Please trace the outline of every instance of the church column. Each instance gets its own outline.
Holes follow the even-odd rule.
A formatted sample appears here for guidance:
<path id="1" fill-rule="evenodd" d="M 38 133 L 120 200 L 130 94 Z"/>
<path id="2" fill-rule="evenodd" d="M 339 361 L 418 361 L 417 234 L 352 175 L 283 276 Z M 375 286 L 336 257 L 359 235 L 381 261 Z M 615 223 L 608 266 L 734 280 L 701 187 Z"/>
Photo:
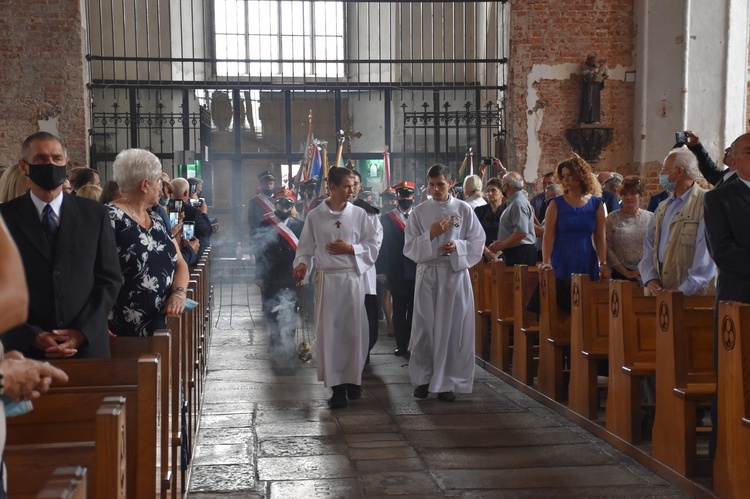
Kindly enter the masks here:
<path id="1" fill-rule="evenodd" d="M 642 165 L 644 175 L 655 170 L 675 141 L 675 132 L 690 129 L 700 136 L 702 142 L 714 159 L 720 161 L 725 147 L 745 130 L 747 118 L 748 10 L 747 0 L 637 0 L 635 20 L 637 24 L 636 57 L 636 95 L 634 125 L 634 161 Z"/>

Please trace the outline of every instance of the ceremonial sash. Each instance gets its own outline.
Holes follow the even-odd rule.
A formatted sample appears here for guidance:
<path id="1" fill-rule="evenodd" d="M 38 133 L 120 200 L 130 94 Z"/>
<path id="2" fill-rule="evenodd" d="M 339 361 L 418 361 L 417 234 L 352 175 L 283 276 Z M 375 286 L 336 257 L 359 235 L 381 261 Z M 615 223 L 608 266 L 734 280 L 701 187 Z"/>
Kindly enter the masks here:
<path id="1" fill-rule="evenodd" d="M 267 213 L 264 215 L 264 219 L 269 222 L 270 225 L 274 227 L 281 236 L 287 241 L 294 251 L 296 251 L 298 243 L 298 238 L 288 226 L 284 223 L 273 213 Z"/>
<path id="2" fill-rule="evenodd" d="M 405 224 L 403 220 L 396 214 L 396 210 L 391 210 L 393 211 L 388 212 L 388 215 L 399 228 L 402 232 L 405 231 Z"/>
<path id="3" fill-rule="evenodd" d="M 274 211 L 274 206 L 270 200 L 264 195 L 259 194 L 253 198 L 261 207 L 265 213 L 269 213 Z"/>

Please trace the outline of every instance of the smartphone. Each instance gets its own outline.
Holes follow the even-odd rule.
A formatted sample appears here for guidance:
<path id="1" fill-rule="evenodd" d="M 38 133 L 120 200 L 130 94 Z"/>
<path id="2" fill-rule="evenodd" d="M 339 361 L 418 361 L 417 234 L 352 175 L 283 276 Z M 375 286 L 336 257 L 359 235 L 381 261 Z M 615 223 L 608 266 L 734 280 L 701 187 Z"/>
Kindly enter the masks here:
<path id="1" fill-rule="evenodd" d="M 199 197 L 198 200 L 199 201 L 198 205 L 199 207 L 205 204 L 205 198 L 201 197 Z"/>
<path id="2" fill-rule="evenodd" d="M 174 203 L 174 210 L 179 213 L 180 212 L 182 211 L 182 207 L 183 201 L 181 200 L 175 200 Z"/>
<path id="3" fill-rule="evenodd" d="M 190 240 L 194 239 L 195 235 L 195 222 L 190 222 L 186 221 L 184 222 L 183 223 L 183 238 L 187 240 Z"/>
<path id="4" fill-rule="evenodd" d="M 190 199 L 188 200 L 191 206 L 196 207 L 200 206 L 200 203 L 198 199 Z"/>
<path id="5" fill-rule="evenodd" d="M 198 184 L 192 184 L 191 186 L 190 184 L 189 195 L 192 196 L 196 193 L 197 185 Z"/>
<path id="6" fill-rule="evenodd" d="M 169 213 L 169 215 L 170 225 L 173 227 L 177 225 L 179 222 L 179 212 L 174 210 Z"/>
<path id="7" fill-rule="evenodd" d="M 487 165 L 492 165 L 493 159 L 491 158 L 484 158 L 483 163 Z"/>
<path id="8" fill-rule="evenodd" d="M 676 135 L 676 142 L 682 144 L 686 144 L 688 139 L 686 133 L 684 132 L 676 132 L 675 137 Z"/>

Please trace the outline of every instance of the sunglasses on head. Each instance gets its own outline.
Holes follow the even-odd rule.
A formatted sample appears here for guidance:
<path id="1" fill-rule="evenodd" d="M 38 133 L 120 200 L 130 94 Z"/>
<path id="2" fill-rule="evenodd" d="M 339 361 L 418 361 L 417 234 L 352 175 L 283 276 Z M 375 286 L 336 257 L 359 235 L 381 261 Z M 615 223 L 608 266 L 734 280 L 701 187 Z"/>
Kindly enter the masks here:
<path id="1" fill-rule="evenodd" d="M 289 200 L 284 199 L 280 199 L 275 202 L 276 205 L 281 207 L 283 208 L 287 208 L 292 207 L 294 203 Z"/>

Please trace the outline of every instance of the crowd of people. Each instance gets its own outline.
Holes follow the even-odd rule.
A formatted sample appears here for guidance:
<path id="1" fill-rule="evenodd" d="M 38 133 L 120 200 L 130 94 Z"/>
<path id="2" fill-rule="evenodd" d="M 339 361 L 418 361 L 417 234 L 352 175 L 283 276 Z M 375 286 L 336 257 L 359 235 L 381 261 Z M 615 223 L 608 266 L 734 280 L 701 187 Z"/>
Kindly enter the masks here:
<path id="1" fill-rule="evenodd" d="M 474 307 L 468 269 L 482 259 L 554 269 L 559 286 L 558 305 L 570 308 L 569 284 L 572 273 L 586 273 L 594 280 L 614 278 L 638 282 L 648 294 L 667 289 L 750 303 L 750 238 L 741 225 L 750 184 L 750 134 L 740 135 L 724 153 L 724 169 L 712 161 L 696 134 L 685 131 L 686 142 L 667 151 L 658 180 L 664 190 L 647 201 L 644 178 L 595 170 L 577 154 L 541 176 L 541 190 L 531 197 L 522 174 L 507 171 L 496 157 L 484 162 L 478 174 L 464 178 L 460 191 L 448 165 L 430 166 L 419 204 L 416 185 L 406 180 L 380 193 L 381 206 L 354 169 L 331 168 L 324 182 L 313 178 L 295 188 L 278 187 L 273 171 L 258 174 L 259 191 L 249 204 L 250 243 L 273 355 L 282 361 L 294 358 L 296 351 L 297 309 L 302 299 L 313 326 L 318 379 L 331 389 L 330 408 L 342 408 L 361 397 L 362 374 L 379 334 L 378 319 L 384 314 L 396 340 L 395 354 L 408 360 L 414 398 L 425 399 L 432 393 L 447 403 L 472 390 L 474 367 Z M 4 390 L 15 399 L 38 397 L 54 381 L 65 381 L 65 374 L 33 359 L 108 357 L 109 336 L 147 336 L 164 327 L 166 314 L 178 314 L 185 310 L 188 269 L 207 247 L 212 231 L 200 179 L 169 178 L 155 154 L 143 149 L 122 150 L 113 163 L 114 178 L 101 187 L 98 172 L 89 168 L 67 169 L 68 159 L 62 139 L 40 131 L 23 141 L 20 161 L 0 177 L 0 248 L 7 271 L 0 272 L 0 280 L 24 284 L 1 287 L 0 300 L 18 315 L 4 314 L 2 332 Z M 501 175 L 483 180 L 488 164 Z M 702 177 L 715 186 L 710 192 L 699 184 Z"/>

